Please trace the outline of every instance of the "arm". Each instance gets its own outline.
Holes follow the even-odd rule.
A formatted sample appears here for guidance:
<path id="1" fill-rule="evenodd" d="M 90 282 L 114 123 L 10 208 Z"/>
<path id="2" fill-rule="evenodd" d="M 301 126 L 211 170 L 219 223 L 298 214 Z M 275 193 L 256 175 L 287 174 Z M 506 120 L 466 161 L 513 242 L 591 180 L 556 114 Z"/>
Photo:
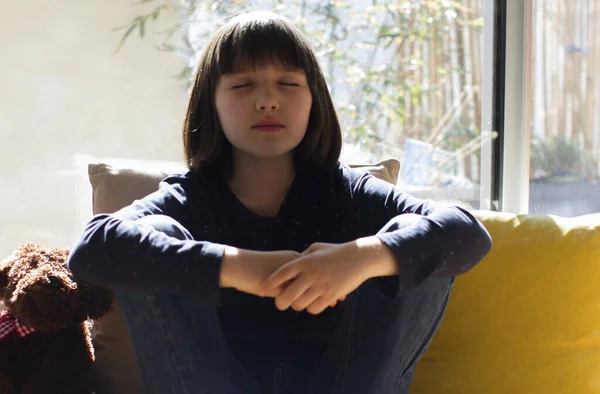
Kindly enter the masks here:
<path id="1" fill-rule="evenodd" d="M 198 295 L 202 297 L 214 297 L 218 291 L 221 265 L 225 246 L 205 241 L 179 240 L 153 229 L 136 225 L 135 220 L 148 215 L 161 214 L 169 216 L 186 226 L 188 212 L 197 212 L 201 217 L 203 210 L 209 209 L 207 200 L 203 202 L 199 192 L 194 195 L 194 180 L 183 176 L 173 176 L 161 183 L 159 190 L 113 214 L 96 215 L 87 225 L 81 238 L 73 248 L 69 258 L 69 267 L 76 277 L 91 284 L 114 289 L 123 288 L 133 290 L 157 290 Z"/>
<path id="2" fill-rule="evenodd" d="M 469 270 L 487 254 L 491 246 L 491 240 L 488 233 L 481 223 L 467 211 L 457 207 L 448 207 L 411 197 L 390 184 L 363 173 L 341 166 L 342 176 L 347 188 L 343 192 L 349 199 L 348 213 L 353 226 L 357 229 L 357 239 L 338 244 L 314 243 L 295 260 L 281 267 L 262 284 L 259 294 L 276 297 L 276 305 L 281 311 L 291 307 L 298 311 L 306 309 L 310 313 L 317 314 L 354 290 L 366 280 L 375 279 L 380 290 L 388 297 L 395 298 L 418 286 L 431 276 L 452 277 Z"/>
<path id="3" fill-rule="evenodd" d="M 390 249 L 395 259 L 398 275 L 380 281 L 388 295 L 397 296 L 417 286 L 429 277 L 433 276 L 452 277 L 468 271 L 478 263 L 491 249 L 491 239 L 486 229 L 471 213 L 459 207 L 450 207 L 439 205 L 429 200 L 422 200 L 411 196 L 385 182 L 368 175 L 344 168 L 349 183 L 351 195 L 354 204 L 366 216 L 362 219 L 364 223 L 374 223 L 373 231 L 378 239 Z M 379 272 L 391 273 L 389 264 L 382 260 Z"/>

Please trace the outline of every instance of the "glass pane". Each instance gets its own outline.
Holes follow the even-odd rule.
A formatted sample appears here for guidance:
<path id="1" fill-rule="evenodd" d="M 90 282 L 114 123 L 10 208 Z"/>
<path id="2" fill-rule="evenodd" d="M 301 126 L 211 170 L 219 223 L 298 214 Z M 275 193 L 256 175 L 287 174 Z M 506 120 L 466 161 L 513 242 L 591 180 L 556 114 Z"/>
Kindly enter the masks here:
<path id="1" fill-rule="evenodd" d="M 50 246 L 70 246 L 81 233 L 81 224 L 88 220 L 91 201 L 85 166 L 74 166 L 74 158 L 79 154 L 135 159 L 182 161 L 180 129 L 186 105 L 189 76 L 207 39 L 228 15 L 249 7 L 273 9 L 298 23 L 314 43 L 327 76 L 343 127 L 345 141 L 344 162 L 368 162 L 395 156 L 403 162 L 399 185 L 416 196 L 452 200 L 475 208 L 479 207 L 479 184 L 484 176 L 479 169 L 479 144 L 481 109 L 483 0 L 434 0 L 338 1 L 302 0 L 253 2 L 238 0 L 212 1 L 188 0 L 182 2 L 105 0 L 74 6 L 72 1 L 57 0 L 31 9 L 26 2 L 6 2 L 0 14 L 0 39 L 3 50 L 0 65 L 0 179 L 3 191 L 0 195 L 0 256 L 4 256 L 28 240 Z M 119 45 L 126 32 L 129 36 Z"/>
<path id="2" fill-rule="evenodd" d="M 534 107 L 531 155 L 530 212 L 555 214 L 568 217 L 600 211 L 600 185 L 599 181 L 600 159 L 600 38 L 600 25 L 597 21 L 600 9 L 600 0 L 573 0 L 568 3 L 561 0 L 536 0 L 534 16 Z"/>

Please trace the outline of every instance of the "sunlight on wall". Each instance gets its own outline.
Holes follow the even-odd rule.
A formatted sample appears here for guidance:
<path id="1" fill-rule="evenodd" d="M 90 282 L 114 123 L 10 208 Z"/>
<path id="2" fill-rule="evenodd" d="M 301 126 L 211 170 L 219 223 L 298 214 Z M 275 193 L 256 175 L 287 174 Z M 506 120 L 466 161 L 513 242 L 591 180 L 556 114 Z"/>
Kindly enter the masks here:
<path id="1" fill-rule="evenodd" d="M 114 30 L 151 8 L 120 0 L 81 3 L 65 0 L 4 2 L 0 16 L 0 88 L 0 182 L 2 189 L 0 196 L 0 257 L 5 257 L 21 243 L 28 241 L 38 242 L 48 246 L 68 246 L 73 242 L 77 226 L 76 187 L 77 175 L 72 169 L 72 159 L 75 154 L 135 158 L 181 160 L 180 128 L 185 108 L 186 92 L 175 77 L 185 62 L 183 58 L 156 50 L 153 45 L 161 42 L 158 32 L 178 19 L 178 15 L 169 15 L 148 29 L 146 41 L 133 36 L 119 53 L 114 53 L 123 32 Z"/>

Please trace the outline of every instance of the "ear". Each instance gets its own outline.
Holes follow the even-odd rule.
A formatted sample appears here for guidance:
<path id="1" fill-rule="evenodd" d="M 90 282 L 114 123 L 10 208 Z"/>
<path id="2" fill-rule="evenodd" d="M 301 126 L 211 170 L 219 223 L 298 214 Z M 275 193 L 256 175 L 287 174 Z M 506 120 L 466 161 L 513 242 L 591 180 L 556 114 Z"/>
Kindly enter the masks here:
<path id="1" fill-rule="evenodd" d="M 5 261 L 0 262 L 0 290 L 4 289 L 7 287 L 8 283 L 8 276 L 10 268 L 9 260 L 5 260 Z"/>

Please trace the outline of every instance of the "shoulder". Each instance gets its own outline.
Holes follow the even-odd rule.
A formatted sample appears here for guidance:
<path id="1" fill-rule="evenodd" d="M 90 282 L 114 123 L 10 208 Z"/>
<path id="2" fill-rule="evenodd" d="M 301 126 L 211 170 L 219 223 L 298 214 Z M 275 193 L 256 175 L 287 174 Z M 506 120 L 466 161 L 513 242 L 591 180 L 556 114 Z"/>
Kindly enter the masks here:
<path id="1" fill-rule="evenodd" d="M 346 164 L 338 163 L 338 176 L 342 179 L 347 186 L 350 193 L 355 194 L 359 193 L 362 194 L 380 193 L 387 194 L 395 190 L 395 185 L 391 183 L 391 176 L 384 174 L 379 165 L 367 166 L 353 166 Z"/>
<path id="2" fill-rule="evenodd" d="M 215 185 L 214 179 L 205 172 L 196 172 L 189 170 L 188 171 L 170 174 L 159 182 L 159 193 L 176 199 L 182 202 L 192 197 L 197 199 L 206 194 L 206 191 L 211 190 Z"/>

